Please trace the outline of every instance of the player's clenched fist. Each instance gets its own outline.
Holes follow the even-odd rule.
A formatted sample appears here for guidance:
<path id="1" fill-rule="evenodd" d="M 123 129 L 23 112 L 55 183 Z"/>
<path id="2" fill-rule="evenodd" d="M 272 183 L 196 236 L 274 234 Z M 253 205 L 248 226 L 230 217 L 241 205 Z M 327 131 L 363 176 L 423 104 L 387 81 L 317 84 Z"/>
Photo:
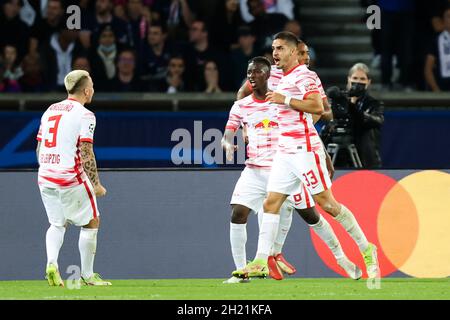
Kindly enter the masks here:
<path id="1" fill-rule="evenodd" d="M 106 195 L 107 190 L 100 184 L 99 184 L 94 187 L 94 190 L 96 197 L 101 197 L 105 195 Z"/>

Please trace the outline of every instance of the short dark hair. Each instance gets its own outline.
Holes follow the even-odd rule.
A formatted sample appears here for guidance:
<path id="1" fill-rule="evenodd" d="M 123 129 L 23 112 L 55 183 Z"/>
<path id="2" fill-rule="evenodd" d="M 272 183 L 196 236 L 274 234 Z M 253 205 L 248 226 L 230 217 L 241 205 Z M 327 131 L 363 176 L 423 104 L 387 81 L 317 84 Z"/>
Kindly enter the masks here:
<path id="1" fill-rule="evenodd" d="M 270 72 L 271 67 L 271 63 L 270 62 L 266 57 L 262 56 L 258 56 L 249 60 L 248 62 L 249 66 L 251 63 L 258 63 L 263 64 L 267 66 Z"/>
<path id="2" fill-rule="evenodd" d="M 148 28 L 149 30 L 152 27 L 156 27 L 161 29 L 162 33 L 165 34 L 168 32 L 168 29 L 166 24 L 159 20 L 156 20 L 150 24 Z"/>
<path id="3" fill-rule="evenodd" d="M 274 35 L 273 40 L 279 39 L 284 40 L 293 45 L 296 47 L 301 43 L 304 42 L 299 39 L 298 39 L 296 35 L 291 32 L 287 31 L 283 31 Z"/>
<path id="4" fill-rule="evenodd" d="M 195 19 L 191 24 L 191 25 L 198 22 L 201 23 L 202 23 L 203 27 L 201 31 L 204 32 L 209 32 L 209 27 L 205 20 L 197 19 Z"/>

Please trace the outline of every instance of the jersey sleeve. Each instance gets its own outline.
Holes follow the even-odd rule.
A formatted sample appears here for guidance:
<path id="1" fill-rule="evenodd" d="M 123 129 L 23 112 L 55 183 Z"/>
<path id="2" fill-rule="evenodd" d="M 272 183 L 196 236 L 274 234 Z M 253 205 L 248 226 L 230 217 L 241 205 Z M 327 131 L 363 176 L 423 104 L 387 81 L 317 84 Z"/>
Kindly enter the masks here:
<path id="1" fill-rule="evenodd" d="M 315 80 L 313 77 L 304 77 L 296 82 L 295 84 L 299 91 L 300 91 L 300 96 L 302 97 L 302 101 L 306 99 L 308 95 L 315 93 L 321 94 Z"/>
<path id="2" fill-rule="evenodd" d="M 320 78 L 317 75 L 316 80 L 316 84 L 322 99 L 326 99 L 327 97 L 326 93 L 321 82 Z"/>
<path id="3" fill-rule="evenodd" d="M 81 124 L 80 138 L 80 142 L 88 142 L 93 143 L 94 131 L 95 131 L 96 121 L 95 115 L 91 112 L 87 112 L 89 113 L 85 113 L 82 117 Z"/>
<path id="4" fill-rule="evenodd" d="M 243 118 L 241 112 L 240 105 L 236 103 L 235 102 L 230 111 L 228 120 L 225 129 L 230 130 L 236 131 L 240 128 L 243 123 Z"/>

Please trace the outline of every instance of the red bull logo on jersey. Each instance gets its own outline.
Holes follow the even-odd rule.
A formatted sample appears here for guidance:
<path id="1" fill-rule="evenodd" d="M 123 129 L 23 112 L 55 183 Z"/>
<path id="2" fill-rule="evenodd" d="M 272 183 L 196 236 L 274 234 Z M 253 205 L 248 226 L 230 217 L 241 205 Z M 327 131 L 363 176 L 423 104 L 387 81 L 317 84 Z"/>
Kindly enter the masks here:
<path id="1" fill-rule="evenodd" d="M 259 129 L 261 128 L 267 131 L 271 130 L 273 128 L 278 128 L 278 123 L 274 121 L 267 119 L 265 119 L 255 125 L 254 127 L 255 129 Z"/>

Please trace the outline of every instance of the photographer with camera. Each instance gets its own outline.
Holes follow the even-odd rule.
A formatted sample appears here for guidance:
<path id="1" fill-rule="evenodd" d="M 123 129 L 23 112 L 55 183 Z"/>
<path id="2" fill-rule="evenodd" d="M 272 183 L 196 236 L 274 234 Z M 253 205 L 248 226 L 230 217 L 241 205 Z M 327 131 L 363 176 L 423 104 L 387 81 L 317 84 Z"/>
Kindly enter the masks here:
<path id="1" fill-rule="evenodd" d="M 368 94 L 367 90 L 371 83 L 369 67 L 362 63 L 357 63 L 349 70 L 348 77 L 347 90 L 341 90 L 337 87 L 332 87 L 326 92 L 330 99 L 334 120 L 330 121 L 324 129 L 322 135 L 324 142 L 328 147 L 331 156 L 333 152 L 332 159 L 336 161 L 338 151 L 344 147 L 348 150 L 354 166 L 359 167 L 361 166 L 368 169 L 379 168 L 382 166 L 380 151 L 380 133 L 384 118 L 383 112 L 384 108 L 382 103 Z M 337 166 L 343 165 L 339 162 L 334 164 Z"/>

